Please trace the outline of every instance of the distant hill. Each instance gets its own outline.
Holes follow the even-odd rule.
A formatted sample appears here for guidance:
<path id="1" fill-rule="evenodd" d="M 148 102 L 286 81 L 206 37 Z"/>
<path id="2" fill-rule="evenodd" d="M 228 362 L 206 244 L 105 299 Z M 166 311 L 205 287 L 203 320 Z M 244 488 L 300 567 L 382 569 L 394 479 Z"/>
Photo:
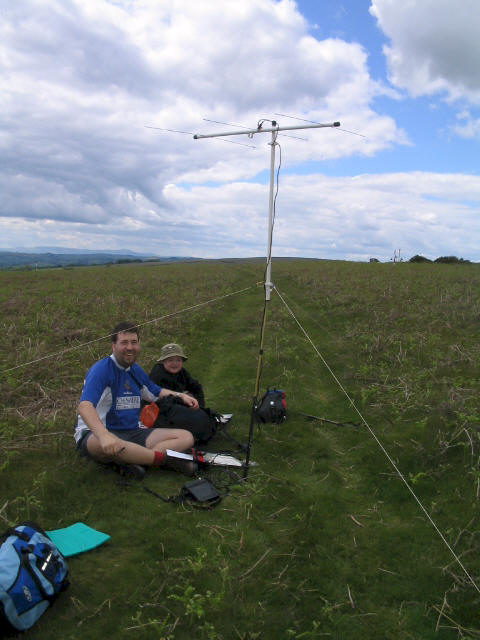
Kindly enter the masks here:
<path id="1" fill-rule="evenodd" d="M 187 257 L 160 257 L 149 255 L 143 255 L 127 251 L 102 251 L 80 250 L 52 247 L 52 251 L 48 251 L 46 247 L 40 247 L 26 251 L 0 251 L 0 269 L 37 268 L 50 268 L 72 266 L 82 266 L 120 263 L 154 261 L 163 262 L 173 262 L 197 260 L 199 258 Z"/>
<path id="2" fill-rule="evenodd" d="M 115 250 L 97 249 L 93 250 L 85 249 L 80 249 L 72 247 L 46 246 L 37 246 L 33 247 L 16 247 L 13 249 L 0 250 L 1 251 L 7 251 L 15 253 L 38 254 L 50 253 L 53 254 L 93 254 L 131 256 L 140 258 L 141 257 L 155 257 L 155 254 L 141 254 L 126 249 L 124 250 Z"/>

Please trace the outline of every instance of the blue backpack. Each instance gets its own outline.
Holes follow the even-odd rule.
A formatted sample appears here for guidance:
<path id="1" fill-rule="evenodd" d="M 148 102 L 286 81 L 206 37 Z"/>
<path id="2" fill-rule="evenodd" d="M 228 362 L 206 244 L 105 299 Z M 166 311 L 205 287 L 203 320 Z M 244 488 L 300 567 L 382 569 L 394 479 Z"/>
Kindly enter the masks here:
<path id="1" fill-rule="evenodd" d="M 7 530 L 0 537 L 0 630 L 5 632 L 14 630 L 23 631 L 30 628 L 53 602 L 58 594 L 68 587 L 68 567 L 64 557 L 39 526 L 34 523 L 28 522 Z"/>

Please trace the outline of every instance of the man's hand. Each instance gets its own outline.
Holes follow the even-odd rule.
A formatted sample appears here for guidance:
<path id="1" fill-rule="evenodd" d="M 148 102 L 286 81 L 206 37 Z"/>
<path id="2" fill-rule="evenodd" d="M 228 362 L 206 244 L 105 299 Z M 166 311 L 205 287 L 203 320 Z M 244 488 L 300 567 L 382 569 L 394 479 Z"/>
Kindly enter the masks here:
<path id="1" fill-rule="evenodd" d="M 105 433 L 100 436 L 98 436 L 103 453 L 108 456 L 115 457 L 125 449 L 125 442 L 114 435 L 111 432 L 105 431 Z"/>

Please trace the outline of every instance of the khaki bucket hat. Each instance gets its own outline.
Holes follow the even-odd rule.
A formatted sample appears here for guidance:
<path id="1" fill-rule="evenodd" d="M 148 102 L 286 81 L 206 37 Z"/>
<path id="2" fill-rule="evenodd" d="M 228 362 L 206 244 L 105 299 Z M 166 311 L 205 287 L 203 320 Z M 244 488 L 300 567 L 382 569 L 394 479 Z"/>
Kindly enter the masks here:
<path id="1" fill-rule="evenodd" d="M 183 360 L 187 360 L 187 356 L 185 355 L 183 350 L 181 346 L 174 343 L 170 343 L 163 346 L 161 350 L 161 354 L 158 360 L 160 362 L 170 357 L 175 356 L 180 356 Z"/>

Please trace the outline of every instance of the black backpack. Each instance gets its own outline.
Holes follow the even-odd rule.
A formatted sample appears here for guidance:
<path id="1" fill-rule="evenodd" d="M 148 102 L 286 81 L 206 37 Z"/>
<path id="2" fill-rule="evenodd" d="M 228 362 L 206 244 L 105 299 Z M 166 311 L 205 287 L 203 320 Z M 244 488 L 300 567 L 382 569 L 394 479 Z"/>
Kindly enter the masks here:
<path id="1" fill-rule="evenodd" d="M 286 410 L 285 393 L 283 390 L 275 389 L 267 389 L 267 390 L 255 408 L 255 414 L 259 422 L 265 423 L 269 422 L 276 423 L 283 423 L 286 419 Z"/>

